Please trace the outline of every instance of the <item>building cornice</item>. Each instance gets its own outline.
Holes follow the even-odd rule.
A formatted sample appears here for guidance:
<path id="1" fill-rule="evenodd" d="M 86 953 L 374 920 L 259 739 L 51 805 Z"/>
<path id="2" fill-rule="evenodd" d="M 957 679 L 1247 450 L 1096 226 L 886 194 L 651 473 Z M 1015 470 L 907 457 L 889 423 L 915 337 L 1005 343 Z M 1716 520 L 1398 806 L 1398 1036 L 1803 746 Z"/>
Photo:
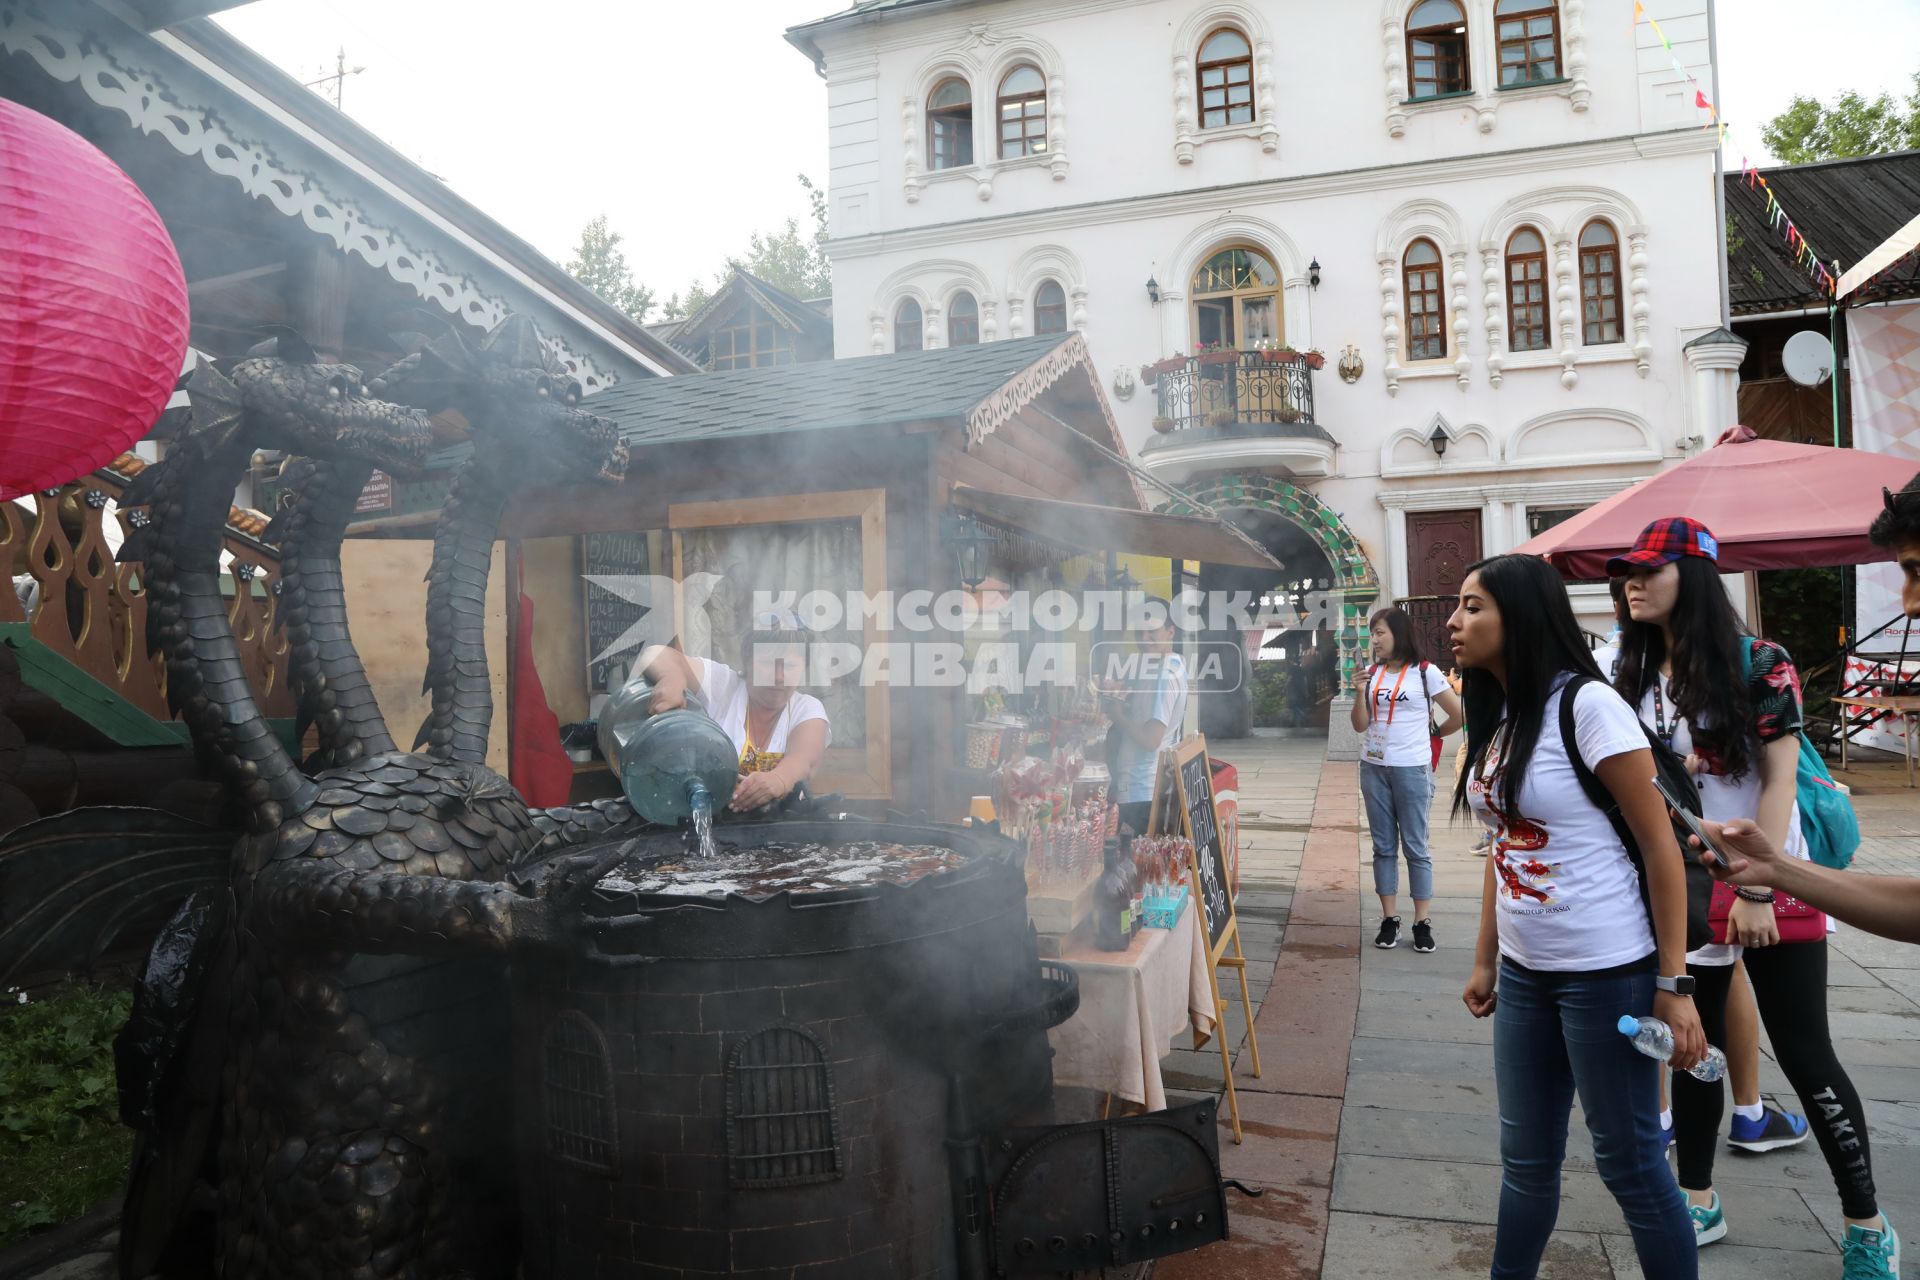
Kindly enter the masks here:
<path id="1" fill-rule="evenodd" d="M 1555 168 L 1611 165 L 1643 158 L 1712 154 L 1714 137 L 1692 128 L 1652 135 L 1632 135 L 1590 142 L 1569 143 L 1491 153 L 1218 185 L 1178 192 L 1126 197 L 1009 214 L 998 214 L 830 240 L 826 250 L 833 259 L 853 259 L 900 251 L 920 251 L 1015 234 L 1038 234 L 1152 218 L 1218 211 L 1223 202 L 1236 203 L 1255 196 L 1262 202 L 1287 202 L 1538 173 L 1549 155 Z"/>

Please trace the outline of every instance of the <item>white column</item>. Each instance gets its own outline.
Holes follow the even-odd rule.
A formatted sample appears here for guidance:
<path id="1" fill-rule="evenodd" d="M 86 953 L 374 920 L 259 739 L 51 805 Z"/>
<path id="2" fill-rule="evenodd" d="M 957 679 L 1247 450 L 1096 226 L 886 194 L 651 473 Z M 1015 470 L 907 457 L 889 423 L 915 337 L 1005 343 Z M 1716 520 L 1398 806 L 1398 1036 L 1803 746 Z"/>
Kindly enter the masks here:
<path id="1" fill-rule="evenodd" d="M 1386 508 L 1388 536 L 1388 577 L 1389 595 L 1396 599 L 1408 596 L 1410 588 L 1409 558 L 1406 509 L 1395 504 Z"/>
<path id="2" fill-rule="evenodd" d="M 1748 345 L 1747 341 L 1723 328 L 1717 328 L 1687 343 L 1683 349 L 1689 372 L 1688 408 L 1690 433 L 1701 438 L 1702 446 L 1710 446 L 1719 435 L 1738 421 L 1738 371 Z"/>

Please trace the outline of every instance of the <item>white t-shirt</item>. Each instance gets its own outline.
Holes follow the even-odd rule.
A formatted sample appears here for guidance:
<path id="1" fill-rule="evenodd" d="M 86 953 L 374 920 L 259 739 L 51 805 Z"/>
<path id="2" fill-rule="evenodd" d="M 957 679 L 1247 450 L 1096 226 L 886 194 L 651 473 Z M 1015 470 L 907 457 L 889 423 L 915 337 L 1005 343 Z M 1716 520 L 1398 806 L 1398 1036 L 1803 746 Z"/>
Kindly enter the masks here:
<path id="1" fill-rule="evenodd" d="M 1116 751 L 1116 803 L 1151 802 L 1155 768 L 1160 751 L 1177 746 L 1184 733 L 1187 682 L 1182 657 L 1175 651 L 1154 665 L 1158 668 L 1153 689 L 1135 691 L 1132 702 L 1142 720 L 1160 722 L 1165 728 L 1159 747 L 1151 749 L 1139 747 L 1130 736 L 1124 736 Z"/>
<path id="2" fill-rule="evenodd" d="M 1550 971 L 1600 970 L 1639 960 L 1655 951 L 1655 940 L 1640 893 L 1638 874 L 1607 816 L 1587 798 L 1562 741 L 1559 726 L 1560 687 L 1546 702 L 1539 739 L 1517 800 L 1521 815 L 1502 814 L 1499 738 L 1468 787 L 1468 799 L 1476 815 L 1491 829 L 1497 927 L 1500 953 L 1529 968 Z M 1591 682 L 1580 689 L 1573 713 L 1580 752 L 1590 769 L 1615 755 L 1647 748 L 1645 736 L 1630 706 L 1611 688 Z"/>
<path id="3" fill-rule="evenodd" d="M 748 684 L 740 674 L 728 666 L 705 658 L 693 657 L 688 660 L 696 674 L 700 687 L 699 694 L 709 714 L 728 735 L 737 753 L 744 755 L 747 747 Z M 764 742 L 754 744 L 764 770 L 785 753 L 789 734 L 793 728 L 812 720 L 827 722 L 828 744 L 832 741 L 830 723 L 823 704 L 814 696 L 794 691 Z"/>
<path id="4" fill-rule="evenodd" d="M 1363 743 L 1363 762 L 1391 767 L 1432 766 L 1432 750 L 1428 725 L 1434 698 L 1450 689 L 1444 675 L 1430 663 L 1405 666 L 1391 673 L 1383 665 L 1372 668 L 1368 680 L 1370 718 Z"/>
<path id="5" fill-rule="evenodd" d="M 1756 820 L 1763 787 L 1758 760 L 1753 759 L 1746 773 L 1737 779 L 1705 771 L 1694 776 L 1700 789 L 1703 817 L 1721 823 L 1736 818 Z M 1653 686 L 1649 687 L 1638 710 L 1643 723 L 1662 733 L 1661 719 L 1666 720 L 1665 731 L 1671 731 L 1670 747 L 1683 758 L 1695 752 L 1690 724 L 1675 711 L 1667 675 L 1657 675 L 1661 706 L 1657 716 Z M 1731 965 L 1741 957 L 1744 948 L 1737 944 L 1710 943 L 1687 954 L 1691 964 Z M 1790 815 L 1785 853 L 1804 859 L 1808 858 L 1796 803 Z"/>

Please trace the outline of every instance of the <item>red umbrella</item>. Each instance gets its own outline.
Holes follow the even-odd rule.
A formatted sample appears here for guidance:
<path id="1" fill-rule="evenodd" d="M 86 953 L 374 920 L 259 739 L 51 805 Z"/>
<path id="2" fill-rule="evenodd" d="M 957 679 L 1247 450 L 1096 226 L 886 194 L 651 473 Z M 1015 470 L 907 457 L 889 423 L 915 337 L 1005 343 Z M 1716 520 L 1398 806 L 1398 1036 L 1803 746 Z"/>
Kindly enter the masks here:
<path id="1" fill-rule="evenodd" d="M 1704 453 L 1636 484 L 1519 546 L 1516 552 L 1543 555 L 1569 580 L 1605 579 L 1607 558 L 1627 552 L 1646 524 L 1663 517 L 1686 515 L 1704 523 L 1719 540 L 1719 566 L 1726 572 L 1858 564 L 1890 559 L 1890 552 L 1870 545 L 1865 531 L 1882 505 L 1882 486 L 1899 489 L 1920 469 L 1916 460 L 1860 450 L 1792 444 L 1758 438 L 1746 427 L 1735 427 Z"/>

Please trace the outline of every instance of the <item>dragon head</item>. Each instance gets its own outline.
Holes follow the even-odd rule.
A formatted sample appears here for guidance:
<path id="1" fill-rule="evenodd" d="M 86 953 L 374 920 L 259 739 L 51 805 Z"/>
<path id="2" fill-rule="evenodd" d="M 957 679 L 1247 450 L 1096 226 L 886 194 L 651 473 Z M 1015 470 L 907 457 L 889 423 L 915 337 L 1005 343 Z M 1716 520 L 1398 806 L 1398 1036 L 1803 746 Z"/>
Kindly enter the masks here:
<path id="1" fill-rule="evenodd" d="M 377 392 L 432 412 L 451 407 L 459 410 L 471 426 L 480 463 L 512 477 L 516 484 L 545 485 L 600 481 L 616 483 L 625 477 L 628 455 L 614 422 L 579 409 L 583 394 L 579 382 L 551 363 L 532 321 L 514 314 L 495 326 L 477 349 L 468 346 L 458 331 L 450 328 L 373 380 Z"/>
<path id="2" fill-rule="evenodd" d="M 416 470 L 424 461 L 432 437 L 428 416 L 414 408 L 371 397 L 361 371 L 351 364 L 323 361 L 299 335 L 283 328 L 225 371 L 204 366 L 187 385 L 193 405 L 196 432 L 244 429 L 256 445 L 316 459 L 355 459 L 401 474 Z"/>

